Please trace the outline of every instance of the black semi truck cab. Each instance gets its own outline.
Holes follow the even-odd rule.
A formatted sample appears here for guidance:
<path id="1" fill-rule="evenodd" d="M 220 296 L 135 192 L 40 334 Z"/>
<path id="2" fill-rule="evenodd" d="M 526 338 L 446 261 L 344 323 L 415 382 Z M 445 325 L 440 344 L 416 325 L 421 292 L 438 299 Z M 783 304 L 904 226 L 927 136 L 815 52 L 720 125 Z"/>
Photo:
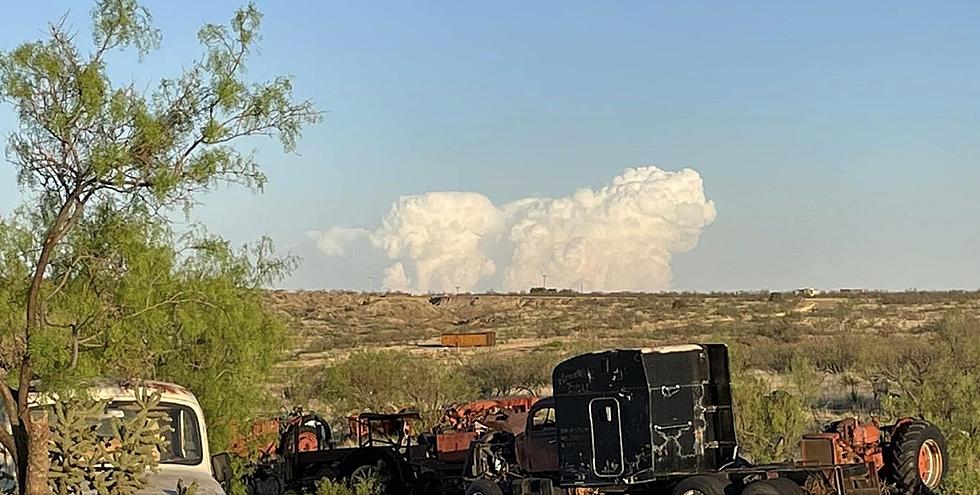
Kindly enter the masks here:
<path id="1" fill-rule="evenodd" d="M 571 358 L 557 365 L 553 372 L 553 391 L 557 414 L 560 486 L 603 487 L 632 485 L 682 474 L 717 471 L 736 460 L 736 443 L 727 349 L 724 344 L 691 344 L 644 349 L 602 351 Z"/>

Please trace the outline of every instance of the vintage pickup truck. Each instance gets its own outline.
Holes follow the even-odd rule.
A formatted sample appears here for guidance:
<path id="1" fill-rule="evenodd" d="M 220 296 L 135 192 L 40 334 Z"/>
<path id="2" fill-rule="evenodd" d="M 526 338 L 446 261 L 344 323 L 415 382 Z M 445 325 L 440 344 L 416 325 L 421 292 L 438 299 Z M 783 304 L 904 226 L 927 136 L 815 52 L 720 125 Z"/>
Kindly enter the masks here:
<path id="1" fill-rule="evenodd" d="M 176 384 L 149 381 L 138 385 L 118 382 L 103 382 L 90 388 L 93 397 L 107 402 L 106 421 L 113 416 L 122 416 L 133 413 L 120 406 L 136 401 L 139 393 L 151 392 L 160 393 L 159 409 L 170 418 L 169 448 L 164 452 L 160 452 L 159 470 L 149 475 L 146 486 L 138 493 L 148 494 L 174 493 L 179 480 L 183 485 L 197 484 L 196 495 L 226 495 L 219 481 L 228 481 L 231 477 L 228 454 L 210 455 L 206 425 L 201 407 L 195 396 L 188 390 Z M 15 493 L 17 488 L 13 456 L 0 448 L 0 472 L 3 478 L 0 482 L 0 493 Z M 37 394 L 32 394 L 33 407 L 41 408 L 51 403 L 51 399 Z M 4 408 L 0 407 L 0 418 L 5 425 L 10 425 L 3 416 Z"/>

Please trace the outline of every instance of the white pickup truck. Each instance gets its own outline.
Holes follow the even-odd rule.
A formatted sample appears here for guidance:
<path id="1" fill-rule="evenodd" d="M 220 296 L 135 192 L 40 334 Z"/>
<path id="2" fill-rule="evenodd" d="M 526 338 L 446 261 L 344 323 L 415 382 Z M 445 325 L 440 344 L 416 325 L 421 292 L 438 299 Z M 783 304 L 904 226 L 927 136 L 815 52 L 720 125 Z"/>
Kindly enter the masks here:
<path id="1" fill-rule="evenodd" d="M 141 382 L 138 386 L 160 394 L 160 401 L 157 409 L 166 413 L 170 419 L 169 448 L 161 453 L 157 472 L 149 474 L 146 486 L 138 493 L 149 495 L 174 494 L 179 481 L 186 486 L 197 483 L 197 495 L 226 495 L 217 479 L 225 481 L 231 477 L 228 454 L 210 455 L 206 427 L 202 410 L 195 396 L 185 388 L 173 383 L 151 382 Z M 128 410 L 119 406 L 136 401 L 138 391 L 137 386 L 114 382 L 101 383 L 90 390 L 94 398 L 108 401 L 107 417 L 131 414 Z M 0 483 L 0 493 L 16 493 L 15 467 L 10 454 L 0 449 L 3 479 Z M 34 397 L 38 407 L 43 406 L 46 401 L 40 397 Z M 4 416 L 4 408 L 0 407 L 0 416 L 3 420 L 2 424 L 9 425 Z"/>

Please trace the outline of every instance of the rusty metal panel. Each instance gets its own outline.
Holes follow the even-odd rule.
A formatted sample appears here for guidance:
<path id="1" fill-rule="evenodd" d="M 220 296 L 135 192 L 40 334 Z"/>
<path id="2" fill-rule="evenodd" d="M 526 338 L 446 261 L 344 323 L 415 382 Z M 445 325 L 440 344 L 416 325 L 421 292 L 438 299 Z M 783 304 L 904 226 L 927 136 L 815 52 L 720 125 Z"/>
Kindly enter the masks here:
<path id="1" fill-rule="evenodd" d="M 438 459 L 444 462 L 460 462 L 466 459 L 472 442 L 479 434 L 474 431 L 448 431 L 436 434 L 436 454 Z"/>
<path id="2" fill-rule="evenodd" d="M 496 345 L 494 331 L 484 331 L 486 332 L 464 333 L 445 333 L 440 336 L 440 342 L 442 346 L 451 347 L 487 347 Z"/>
<path id="3" fill-rule="evenodd" d="M 834 465 L 839 463 L 839 457 L 837 451 L 837 435 L 833 434 L 810 434 L 804 436 L 800 443 L 801 455 L 797 465 L 806 466 Z"/>

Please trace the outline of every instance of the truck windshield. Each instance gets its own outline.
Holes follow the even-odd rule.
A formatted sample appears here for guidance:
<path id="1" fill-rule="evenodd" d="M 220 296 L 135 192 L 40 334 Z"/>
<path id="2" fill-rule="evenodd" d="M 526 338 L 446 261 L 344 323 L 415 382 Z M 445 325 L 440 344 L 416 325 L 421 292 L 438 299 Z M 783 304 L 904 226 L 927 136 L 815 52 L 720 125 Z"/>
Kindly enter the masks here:
<path id="1" fill-rule="evenodd" d="M 200 463 L 203 457 L 199 425 L 197 417 L 191 408 L 181 405 L 166 403 L 160 403 L 156 410 L 166 414 L 160 421 L 160 429 L 167 441 L 167 446 L 163 452 L 159 452 L 159 463 L 164 464 L 174 464 L 195 465 Z M 109 405 L 106 416 L 99 425 L 98 434 L 109 441 L 113 437 L 112 418 L 131 418 L 137 414 L 131 403 L 122 403 L 114 402 Z"/>

